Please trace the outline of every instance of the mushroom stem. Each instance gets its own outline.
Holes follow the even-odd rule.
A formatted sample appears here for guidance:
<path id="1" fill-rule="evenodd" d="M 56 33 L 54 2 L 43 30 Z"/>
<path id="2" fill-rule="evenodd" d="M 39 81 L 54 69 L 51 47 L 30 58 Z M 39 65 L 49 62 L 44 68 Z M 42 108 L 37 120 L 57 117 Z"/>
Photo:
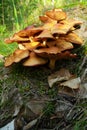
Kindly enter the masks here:
<path id="1" fill-rule="evenodd" d="M 56 58 L 55 60 L 55 58 L 53 59 L 54 58 L 50 59 L 49 66 L 49 67 L 52 71 L 55 67 Z"/>

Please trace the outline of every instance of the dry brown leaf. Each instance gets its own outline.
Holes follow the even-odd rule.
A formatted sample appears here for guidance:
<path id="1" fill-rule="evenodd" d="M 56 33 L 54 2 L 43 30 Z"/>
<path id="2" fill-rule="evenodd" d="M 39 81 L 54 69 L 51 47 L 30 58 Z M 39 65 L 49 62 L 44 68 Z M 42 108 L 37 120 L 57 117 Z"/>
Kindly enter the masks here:
<path id="1" fill-rule="evenodd" d="M 72 89 L 68 87 L 60 86 L 58 86 L 58 93 L 62 95 L 62 94 L 68 96 L 73 97 L 77 97 L 77 95 L 79 91 L 78 89 Z"/>
<path id="2" fill-rule="evenodd" d="M 32 111 L 34 113 L 37 115 L 38 115 L 42 114 L 43 110 L 43 109 L 45 106 L 46 101 L 42 99 L 38 99 L 34 100 L 35 99 L 31 100 L 27 103 L 28 106 Z"/>
<path id="3" fill-rule="evenodd" d="M 69 80 L 72 76 L 69 71 L 69 70 L 62 68 L 64 69 L 61 69 L 53 74 L 52 73 L 49 77 L 48 75 L 48 82 L 50 87 L 52 87 L 55 83 L 60 82 L 65 80 Z"/>
<path id="4" fill-rule="evenodd" d="M 69 80 L 59 84 L 62 86 L 69 87 L 69 88 L 74 89 L 78 89 L 80 87 L 80 83 L 81 83 L 80 77 L 76 78 L 70 79 Z"/>

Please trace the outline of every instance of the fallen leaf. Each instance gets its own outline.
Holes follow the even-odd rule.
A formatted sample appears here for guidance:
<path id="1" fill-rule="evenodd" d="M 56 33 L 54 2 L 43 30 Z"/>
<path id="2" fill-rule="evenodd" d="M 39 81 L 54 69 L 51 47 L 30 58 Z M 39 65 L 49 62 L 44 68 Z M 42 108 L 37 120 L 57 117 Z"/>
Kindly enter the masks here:
<path id="1" fill-rule="evenodd" d="M 37 123 L 38 119 L 35 119 L 33 120 L 26 125 L 24 126 L 23 130 L 28 130 L 32 127 Z"/>
<path id="2" fill-rule="evenodd" d="M 66 96 L 67 97 L 68 96 L 73 97 L 77 97 L 77 93 L 80 91 L 77 89 L 72 89 L 68 87 L 62 86 L 58 86 L 58 94 L 61 94 L 62 96 L 62 94 Z"/>
<path id="3" fill-rule="evenodd" d="M 80 77 L 72 79 L 69 79 L 69 80 L 59 84 L 62 86 L 65 86 L 70 88 L 73 89 L 78 89 L 80 87 L 80 83 L 81 83 Z"/>
<path id="4" fill-rule="evenodd" d="M 34 113 L 37 115 L 40 115 L 41 114 L 43 109 L 45 105 L 45 102 L 47 101 L 41 100 L 32 100 L 30 101 L 29 101 L 27 105 L 28 105 L 28 106 L 32 111 Z"/>
<path id="5" fill-rule="evenodd" d="M 55 111 L 56 115 L 57 113 L 57 118 L 63 118 L 64 117 L 64 113 L 70 110 L 72 107 L 73 106 L 69 101 L 65 100 L 57 100 Z"/>
<path id="6" fill-rule="evenodd" d="M 78 94 L 78 97 L 81 99 L 87 99 L 87 83 L 81 83 L 80 86 Z"/>
<path id="7" fill-rule="evenodd" d="M 50 87 L 52 87 L 55 83 L 59 82 L 70 79 L 72 76 L 69 71 L 70 70 L 64 69 L 60 69 L 59 71 L 55 72 L 55 73 L 50 75 L 49 77 L 48 75 L 48 82 Z"/>

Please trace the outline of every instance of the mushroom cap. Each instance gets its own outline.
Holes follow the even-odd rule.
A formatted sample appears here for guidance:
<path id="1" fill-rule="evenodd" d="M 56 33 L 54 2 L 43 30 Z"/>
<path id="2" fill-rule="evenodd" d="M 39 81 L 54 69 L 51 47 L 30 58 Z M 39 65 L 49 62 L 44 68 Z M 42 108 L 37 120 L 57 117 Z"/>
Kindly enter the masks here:
<path id="1" fill-rule="evenodd" d="M 33 66 L 42 65 L 47 63 L 47 60 L 42 58 L 38 56 L 33 52 L 31 52 L 29 58 L 22 64 L 25 66 Z"/>
<path id="2" fill-rule="evenodd" d="M 46 54 L 49 55 L 54 55 L 58 53 L 62 53 L 61 52 L 58 48 L 59 47 L 53 46 L 52 47 L 46 48 L 35 49 L 34 52 L 37 54 L 41 54 L 46 56 Z"/>
<path id="3" fill-rule="evenodd" d="M 34 35 L 43 31 L 43 27 L 41 25 L 40 27 L 36 27 L 29 30 L 27 30 L 28 35 L 29 37 Z"/>
<path id="4" fill-rule="evenodd" d="M 82 24 L 82 21 L 77 20 L 73 19 L 68 19 L 60 21 L 61 24 L 68 24 L 72 26 L 72 27 L 78 25 Z"/>
<path id="5" fill-rule="evenodd" d="M 29 41 L 29 39 L 27 39 L 28 38 L 28 31 L 35 27 L 33 25 L 29 26 L 24 29 L 14 34 L 13 37 L 7 38 L 7 39 L 5 39 L 5 41 L 6 43 L 19 42 L 19 41 L 25 41 L 25 40 L 27 41 L 28 40 Z M 27 38 L 26 38 L 27 37 Z M 24 38 L 24 39 L 23 38 Z"/>
<path id="6" fill-rule="evenodd" d="M 18 42 L 22 42 L 29 41 L 29 38 L 23 38 L 19 36 L 16 34 L 14 35 L 12 35 L 14 36 L 4 40 L 6 41 L 4 42 L 9 43 Z"/>
<path id="7" fill-rule="evenodd" d="M 15 51 L 14 54 L 14 62 L 19 62 L 23 59 L 29 56 L 29 51 L 27 50 L 19 50 L 19 49 Z"/>
<path id="8" fill-rule="evenodd" d="M 22 44 L 18 44 L 18 48 L 21 50 L 26 50 L 25 46 Z"/>
<path id="9" fill-rule="evenodd" d="M 50 22 L 46 23 L 42 26 L 43 30 L 51 30 L 52 27 L 53 29 L 53 26 L 57 23 L 53 22 Z"/>
<path id="10" fill-rule="evenodd" d="M 43 16 L 39 16 L 40 21 L 42 21 L 44 23 L 53 23 L 51 22 L 56 23 L 57 23 L 57 21 L 52 19 L 45 15 Z"/>
<path id="11" fill-rule="evenodd" d="M 60 34 L 66 34 L 70 31 L 76 30 L 75 29 L 75 27 L 74 26 L 82 24 L 82 22 L 77 20 L 69 19 L 70 20 L 66 19 L 68 20 L 63 20 L 53 26 L 52 25 L 51 32 L 53 34 L 57 33 Z"/>
<path id="12" fill-rule="evenodd" d="M 5 59 L 5 67 L 9 66 L 13 63 L 16 62 L 16 63 L 29 56 L 29 51 L 28 50 L 24 50 L 20 49 L 22 50 L 18 49 L 14 52 L 14 53 Z"/>
<path id="13" fill-rule="evenodd" d="M 72 58 L 76 58 L 77 55 L 76 54 L 72 54 L 70 51 L 66 51 L 64 52 L 63 52 L 59 54 L 57 54 L 56 58 L 57 60 L 66 59 Z"/>
<path id="14" fill-rule="evenodd" d="M 66 33 L 70 30 L 72 26 L 69 24 L 65 24 L 57 23 L 59 24 L 55 24 L 51 29 L 51 33 L 54 34 L 68 34 Z"/>
<path id="15" fill-rule="evenodd" d="M 66 50 L 73 49 L 73 47 L 74 47 L 72 43 L 68 42 L 63 39 L 59 39 L 61 38 L 57 39 L 56 45 L 60 51 L 65 51 Z"/>
<path id="16" fill-rule="evenodd" d="M 14 33 L 16 34 L 20 37 L 28 37 L 28 31 L 36 27 L 33 25 L 31 25 L 29 26 L 24 29 L 19 31 L 20 32 Z"/>
<path id="17" fill-rule="evenodd" d="M 81 45 L 83 44 L 83 40 L 75 33 L 73 32 L 71 32 L 69 33 L 63 37 L 66 41 L 76 44 Z"/>
<path id="18" fill-rule="evenodd" d="M 39 32 L 43 30 L 42 29 L 41 27 L 35 27 L 34 25 L 30 25 L 32 26 L 29 26 L 22 30 L 14 34 L 14 35 L 18 35 L 18 36 L 23 38 L 28 37 L 34 35 L 34 34 Z"/>
<path id="19" fill-rule="evenodd" d="M 57 41 L 53 39 L 52 39 L 48 41 L 46 41 L 46 46 L 49 47 L 55 46 Z"/>
<path id="20" fill-rule="evenodd" d="M 40 42 L 32 42 L 28 43 L 23 43 L 24 47 L 29 50 L 32 50 L 37 48 L 40 44 Z"/>
<path id="21" fill-rule="evenodd" d="M 64 12 L 60 9 L 53 9 L 55 10 L 46 11 L 46 13 L 45 14 L 52 19 L 59 21 L 65 19 L 66 17 L 66 13 Z"/>
<path id="22" fill-rule="evenodd" d="M 4 62 L 5 67 L 9 66 L 14 62 L 14 58 L 13 54 L 11 55 L 5 59 L 5 64 Z"/>
<path id="23" fill-rule="evenodd" d="M 49 38 L 54 39 L 53 35 L 52 35 L 50 30 L 44 30 L 35 38 Z"/>

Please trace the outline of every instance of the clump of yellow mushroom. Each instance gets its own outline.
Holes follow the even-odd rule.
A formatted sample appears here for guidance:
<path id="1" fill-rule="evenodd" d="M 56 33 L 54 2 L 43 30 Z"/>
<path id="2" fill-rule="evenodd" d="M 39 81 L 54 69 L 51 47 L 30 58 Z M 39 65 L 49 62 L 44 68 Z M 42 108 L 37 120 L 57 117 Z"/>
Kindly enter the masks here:
<path id="1" fill-rule="evenodd" d="M 75 33 L 76 28 L 82 24 L 82 22 L 77 20 L 67 18 L 67 14 L 61 9 L 54 9 L 52 10 L 46 11 L 44 15 L 39 17 L 40 20 L 43 24 L 38 27 L 37 27 L 33 25 L 29 26 L 26 28 L 14 34 L 12 37 L 5 39 L 5 42 L 8 44 L 12 44 L 10 43 L 16 42 L 18 43 L 18 47 L 13 54 L 12 54 L 5 59 L 5 65 L 6 67 L 11 65 L 11 64 L 19 62 L 22 60 L 23 60 L 23 65 L 26 66 L 36 66 L 46 64 L 48 64 L 49 68 L 54 69 L 55 67 L 55 62 L 58 60 L 71 58 L 75 58 L 76 56 L 76 54 L 72 54 L 71 51 L 75 46 L 76 43 L 78 47 L 79 46 L 83 44 L 83 40 Z"/>

